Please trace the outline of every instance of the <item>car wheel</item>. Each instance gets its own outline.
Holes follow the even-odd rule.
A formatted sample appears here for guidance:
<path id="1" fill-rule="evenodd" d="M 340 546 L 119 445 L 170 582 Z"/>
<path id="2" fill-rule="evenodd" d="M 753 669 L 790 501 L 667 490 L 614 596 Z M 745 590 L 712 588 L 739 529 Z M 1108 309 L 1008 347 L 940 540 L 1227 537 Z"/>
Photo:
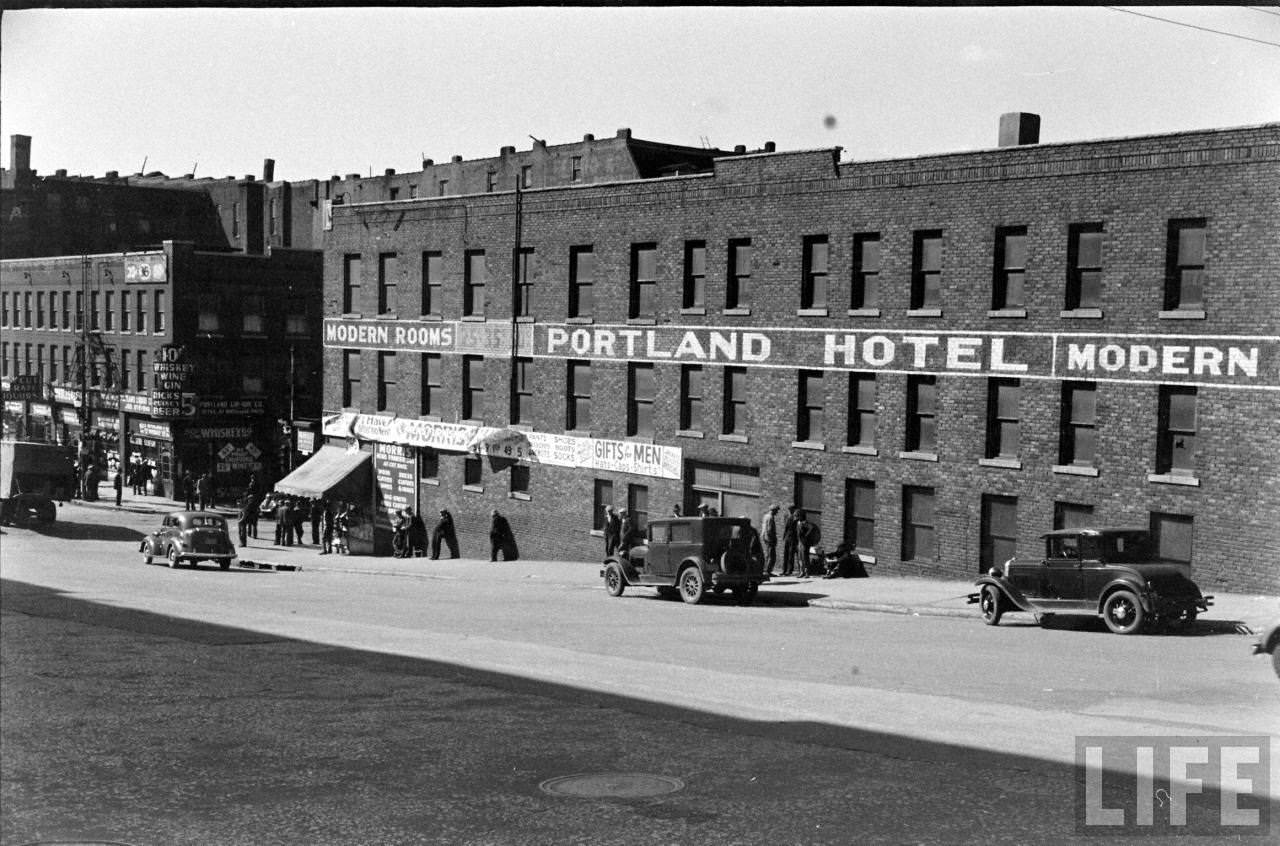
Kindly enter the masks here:
<path id="1" fill-rule="evenodd" d="M 623 595 L 625 586 L 625 582 L 621 568 L 617 563 L 611 563 L 606 566 L 604 577 L 605 588 L 609 596 L 616 597 Z"/>
<path id="2" fill-rule="evenodd" d="M 984 623 L 991 626 L 997 626 L 1005 610 L 1002 595 L 999 589 L 993 585 L 984 585 L 981 591 L 979 603 L 980 611 Z"/>
<path id="3" fill-rule="evenodd" d="M 1280 645 L 1271 652 L 1272 665 L 1277 677 L 1280 677 Z"/>
<path id="4" fill-rule="evenodd" d="M 1111 632 L 1118 634 L 1134 634 L 1141 630 L 1145 620 L 1145 614 L 1137 596 L 1133 592 L 1126 590 L 1119 590 L 1109 596 L 1104 603 L 1103 610 L 1104 621 Z"/>
<path id="5" fill-rule="evenodd" d="M 176 568 L 179 562 L 178 553 L 176 547 L 170 546 L 167 554 L 168 566 L 171 568 Z"/>
<path id="6" fill-rule="evenodd" d="M 695 566 L 689 566 L 680 573 L 678 585 L 681 598 L 687 604 L 697 604 L 702 601 L 706 594 L 706 587 L 703 575 L 699 567 Z"/>
<path id="7" fill-rule="evenodd" d="M 144 565 L 151 565 L 153 562 L 153 556 L 148 552 L 143 554 L 144 561 Z"/>

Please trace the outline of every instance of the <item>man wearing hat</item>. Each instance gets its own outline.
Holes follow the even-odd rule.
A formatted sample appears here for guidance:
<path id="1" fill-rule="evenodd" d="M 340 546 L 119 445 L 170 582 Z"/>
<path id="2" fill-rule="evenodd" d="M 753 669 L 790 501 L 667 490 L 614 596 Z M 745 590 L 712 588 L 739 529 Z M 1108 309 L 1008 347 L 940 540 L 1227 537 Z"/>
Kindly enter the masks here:
<path id="1" fill-rule="evenodd" d="M 780 509 L 780 505 L 775 503 L 766 510 L 763 516 L 761 538 L 765 553 L 765 574 L 771 576 L 776 565 L 777 548 L 777 529 L 775 519 L 777 513 Z"/>
<path id="2" fill-rule="evenodd" d="M 448 547 L 450 552 L 450 558 L 459 558 L 458 546 L 453 519 L 448 509 L 440 509 L 440 519 L 432 531 L 431 553 L 430 557 L 432 561 L 439 558 L 441 542 L 443 541 Z"/>

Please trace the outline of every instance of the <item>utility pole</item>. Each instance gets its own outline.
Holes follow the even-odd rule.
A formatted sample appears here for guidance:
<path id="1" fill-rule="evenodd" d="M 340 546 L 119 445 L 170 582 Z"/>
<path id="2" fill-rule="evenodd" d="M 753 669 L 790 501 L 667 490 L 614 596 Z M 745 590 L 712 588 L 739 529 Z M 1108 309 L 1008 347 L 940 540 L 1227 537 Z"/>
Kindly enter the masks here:
<path id="1" fill-rule="evenodd" d="M 522 195 L 520 178 L 517 174 L 515 196 L 515 226 L 511 280 L 511 340 L 509 392 L 509 422 L 516 422 L 512 419 L 517 395 L 518 376 L 519 328 L 518 318 L 520 307 L 520 288 L 522 265 Z"/>

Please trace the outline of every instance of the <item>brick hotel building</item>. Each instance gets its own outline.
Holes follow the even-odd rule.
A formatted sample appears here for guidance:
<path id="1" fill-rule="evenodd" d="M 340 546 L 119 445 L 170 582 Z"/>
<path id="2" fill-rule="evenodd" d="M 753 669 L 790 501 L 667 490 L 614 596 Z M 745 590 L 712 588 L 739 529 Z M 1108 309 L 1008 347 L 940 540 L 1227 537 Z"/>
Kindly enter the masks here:
<path id="1" fill-rule="evenodd" d="M 642 166 L 629 133 L 465 163 L 471 182 L 426 196 L 366 195 L 333 207 L 325 242 L 324 436 L 328 445 L 314 466 L 367 477 L 370 507 L 384 530 L 389 507 L 454 512 L 467 554 L 480 554 L 492 507 L 508 515 L 526 557 L 600 558 L 602 508 L 612 503 L 645 519 L 709 503 L 725 514 L 758 517 L 770 503 L 799 504 L 818 522 L 828 545 L 847 537 L 880 573 L 969 577 L 1016 552 L 1034 554 L 1043 531 L 1085 523 L 1151 526 L 1166 557 L 1190 560 L 1207 588 L 1268 591 L 1280 589 L 1280 196 L 1280 124 L 1086 142 L 1039 144 L 1036 115 L 1002 117 L 999 146 L 979 151 L 882 161 L 841 161 L 840 150 L 664 151 L 664 162 Z M 365 549 L 386 545 L 381 531 L 361 539 Z"/>

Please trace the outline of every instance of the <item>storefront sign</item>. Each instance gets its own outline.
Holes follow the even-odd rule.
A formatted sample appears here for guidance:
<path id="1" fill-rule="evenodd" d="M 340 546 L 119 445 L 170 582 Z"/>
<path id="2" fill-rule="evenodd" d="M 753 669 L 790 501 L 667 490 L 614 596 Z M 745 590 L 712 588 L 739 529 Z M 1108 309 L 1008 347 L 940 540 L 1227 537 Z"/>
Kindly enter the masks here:
<path id="1" fill-rule="evenodd" d="M 71 408 L 63 408 L 59 410 L 58 416 L 61 422 L 68 425 L 80 425 L 80 418 L 78 410 Z"/>
<path id="2" fill-rule="evenodd" d="M 197 411 L 195 394 L 187 390 L 187 385 L 194 368 L 192 363 L 185 360 L 185 347 L 166 345 L 157 351 L 152 367 L 154 378 L 151 394 L 151 416 L 162 418 L 193 417 Z"/>
<path id="3" fill-rule="evenodd" d="M 12 414 L 21 415 L 25 413 L 25 401 L 19 400 L 9 400 L 7 398 L 4 402 L 4 412 Z"/>
<path id="4" fill-rule="evenodd" d="M 247 440 L 253 437 L 253 427 L 241 425 L 229 425 L 227 426 L 187 426 L 184 431 L 187 438 L 198 440 Z"/>
<path id="5" fill-rule="evenodd" d="M 55 386 L 53 389 L 53 398 L 56 402 L 71 405 L 79 405 L 79 394 L 76 390 L 65 387 Z"/>
<path id="6" fill-rule="evenodd" d="M 373 458 L 376 484 L 378 489 L 379 517 L 389 522 L 394 519 L 394 513 L 416 504 L 417 469 L 416 455 L 412 448 L 396 444 L 376 443 Z"/>
<path id="7" fill-rule="evenodd" d="M 201 416 L 215 417 L 234 416 L 258 416 L 265 413 L 265 398 L 228 399 L 213 397 L 207 398 L 201 397 L 196 400 L 197 413 Z"/>
<path id="8" fill-rule="evenodd" d="M 39 418 L 48 419 L 52 417 L 52 407 L 46 403 L 38 403 L 34 402 L 30 404 L 28 412 L 30 416 Z"/>
<path id="9" fill-rule="evenodd" d="M 119 419 L 117 415 L 113 414 L 106 414 L 99 412 L 92 412 L 90 420 L 91 427 L 114 432 L 119 431 Z"/>
<path id="10" fill-rule="evenodd" d="M 326 318 L 324 322 L 324 346 L 335 348 L 367 348 L 419 352 L 450 352 L 466 354 L 495 355 L 509 354 L 511 350 L 511 326 L 505 322 L 468 322 L 464 321 L 434 322 L 383 321 L 360 319 Z"/>
<path id="11" fill-rule="evenodd" d="M 128 393 L 120 394 L 120 410 L 130 414 L 137 414 L 150 415 L 151 411 L 151 401 L 149 396 L 145 394 Z"/>
<path id="12" fill-rule="evenodd" d="M 629 441 L 617 441 L 538 432 L 525 432 L 523 445 L 504 438 L 490 439 L 491 435 L 504 431 L 493 427 L 483 427 L 345 412 L 324 419 L 323 434 L 333 437 L 353 437 L 363 440 L 493 456 L 534 463 L 617 472 L 672 479 L 680 479 L 682 450 L 677 447 Z"/>
<path id="13" fill-rule="evenodd" d="M 145 420 L 131 420 L 129 431 L 144 437 L 168 441 L 172 441 L 172 429 L 169 423 L 154 422 Z"/>
<path id="14" fill-rule="evenodd" d="M 128 255 L 124 256 L 125 278 L 126 283 L 151 283 L 167 281 L 167 257 L 163 254 L 148 254 L 146 255 Z"/>
<path id="15" fill-rule="evenodd" d="M 12 378 L 5 392 L 6 399 L 18 401 L 33 400 L 39 400 L 44 398 L 44 387 L 38 374 L 24 374 Z M 32 349 L 28 346 L 28 352 Z"/>
<path id="16" fill-rule="evenodd" d="M 296 433 L 297 442 L 296 447 L 297 452 L 304 454 L 312 454 L 315 450 L 315 432 L 299 430 Z"/>

